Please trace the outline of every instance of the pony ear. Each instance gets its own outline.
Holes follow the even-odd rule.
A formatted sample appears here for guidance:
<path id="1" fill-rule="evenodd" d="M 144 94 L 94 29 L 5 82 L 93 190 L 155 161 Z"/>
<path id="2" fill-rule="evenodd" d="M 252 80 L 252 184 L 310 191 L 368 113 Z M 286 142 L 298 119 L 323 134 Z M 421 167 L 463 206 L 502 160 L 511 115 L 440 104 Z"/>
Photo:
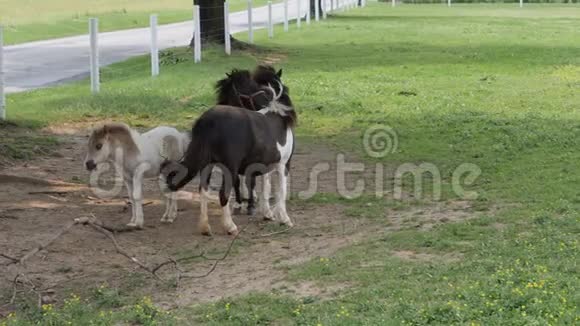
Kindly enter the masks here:
<path id="1" fill-rule="evenodd" d="M 280 69 L 276 74 L 278 78 L 281 78 L 282 76 L 282 69 Z"/>
<path id="2" fill-rule="evenodd" d="M 226 73 L 226 75 L 228 78 L 231 77 L 231 73 Z"/>

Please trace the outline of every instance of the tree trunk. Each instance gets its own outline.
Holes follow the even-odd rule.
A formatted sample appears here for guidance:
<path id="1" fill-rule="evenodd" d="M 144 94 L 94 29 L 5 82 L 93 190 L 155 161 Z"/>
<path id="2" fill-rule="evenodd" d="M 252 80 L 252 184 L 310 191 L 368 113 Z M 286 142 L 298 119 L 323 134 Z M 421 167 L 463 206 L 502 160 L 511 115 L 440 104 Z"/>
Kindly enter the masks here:
<path id="1" fill-rule="evenodd" d="M 225 27 L 224 22 L 224 4 L 223 0 L 194 0 L 194 4 L 199 5 L 200 7 L 201 43 L 214 43 L 223 44 L 225 43 L 224 36 L 224 31 Z M 191 47 L 194 43 L 194 40 L 192 37 L 190 44 Z"/>
<path id="2" fill-rule="evenodd" d="M 311 0 L 310 3 L 310 9 L 311 17 L 314 18 L 315 16 L 315 10 L 317 4 L 319 7 L 319 13 L 320 17 L 323 15 L 322 0 Z"/>

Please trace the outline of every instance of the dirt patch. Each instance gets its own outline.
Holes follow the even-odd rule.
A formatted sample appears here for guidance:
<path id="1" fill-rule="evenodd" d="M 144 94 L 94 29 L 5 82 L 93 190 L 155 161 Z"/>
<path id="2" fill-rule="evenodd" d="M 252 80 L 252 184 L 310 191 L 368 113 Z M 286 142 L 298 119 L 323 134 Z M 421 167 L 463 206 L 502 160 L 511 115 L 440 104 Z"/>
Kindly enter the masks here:
<path id="1" fill-rule="evenodd" d="M 432 203 L 428 205 L 422 205 L 418 207 L 410 207 L 404 210 L 389 210 L 387 214 L 390 216 L 391 225 L 389 229 L 396 230 L 406 228 L 414 228 L 427 231 L 441 224 L 463 221 L 480 216 L 481 214 L 474 211 L 472 202 L 466 201 L 448 201 L 442 202 Z"/>
<path id="2" fill-rule="evenodd" d="M 341 248 L 381 235 L 386 231 L 383 223 L 344 216 L 344 206 L 331 204 L 312 204 L 299 201 L 288 206 L 289 214 L 297 226 L 286 232 L 271 234 L 283 228 L 273 223 L 242 215 L 235 216 L 235 222 L 242 231 L 230 255 L 209 276 L 202 278 L 182 278 L 177 289 L 168 286 L 169 282 L 156 282 L 124 257 L 117 254 L 109 239 L 88 227 L 76 226 L 48 248 L 31 259 L 20 271 L 25 271 L 30 280 L 41 287 L 56 289 L 56 300 L 63 300 L 65 289 L 80 291 L 106 283 L 141 295 L 148 294 L 165 307 L 170 308 L 258 291 L 286 290 L 300 296 L 331 296 L 343 288 L 322 290 L 311 284 L 289 284 L 285 279 L 287 267 L 303 263 L 319 256 L 330 256 Z M 86 136 L 59 136 L 60 146 L 56 155 L 5 168 L 0 171 L 0 252 L 15 257 L 21 256 L 56 233 L 67 223 L 78 217 L 93 215 L 108 225 L 125 224 L 131 219 L 124 194 L 108 199 L 98 199 L 87 186 L 88 174 L 82 169 Z M 205 252 L 206 257 L 220 257 L 233 239 L 224 235 L 217 222 L 222 210 L 215 204 L 210 205 L 210 222 L 214 231 L 214 237 L 204 237 L 198 234 L 196 227 L 199 210 L 195 185 L 190 185 L 180 195 L 178 219 L 171 225 L 160 224 L 159 220 L 164 210 L 155 180 L 145 183 L 145 202 L 151 203 L 144 207 L 146 228 L 141 231 L 117 235 L 119 244 L 145 264 L 152 266 L 171 257 L 182 257 L 197 253 Z M 312 187 L 311 168 L 321 162 L 328 162 L 331 170 L 318 176 L 316 183 L 318 192 L 335 192 L 337 188 L 335 165 L 337 153 L 325 145 L 300 143 L 292 163 L 291 188 L 294 194 Z M 442 203 L 430 208 L 420 207 L 396 212 L 402 221 L 419 216 L 424 220 L 423 226 L 469 218 L 473 215 L 465 204 L 457 203 Z M 182 268 L 188 276 L 204 275 L 214 264 L 211 260 L 198 259 L 182 264 Z M 9 289 L 18 267 L 12 265 L 0 280 L 0 289 Z M 159 274 L 168 280 L 176 276 L 175 271 L 168 267 Z M 2 303 L 11 295 L 10 291 L 0 291 Z M 347 186 L 356 180 L 355 175 L 347 179 Z M 452 216 L 444 212 L 458 212 Z"/>
<path id="3" fill-rule="evenodd" d="M 433 254 L 429 253 L 419 253 L 414 251 L 406 250 L 400 250 L 398 251 L 393 251 L 392 254 L 394 256 L 401 259 L 410 261 L 427 262 L 433 262 L 435 263 L 439 262 L 443 262 L 447 263 L 461 261 L 462 255 L 458 253 L 450 253 L 442 255 Z"/>
<path id="4" fill-rule="evenodd" d="M 279 282 L 274 290 L 283 294 L 289 295 L 298 299 L 309 298 L 313 298 L 325 300 L 326 299 L 335 298 L 338 294 L 351 286 L 351 284 L 345 283 L 320 286 L 314 282 L 307 281 L 299 283 Z"/>

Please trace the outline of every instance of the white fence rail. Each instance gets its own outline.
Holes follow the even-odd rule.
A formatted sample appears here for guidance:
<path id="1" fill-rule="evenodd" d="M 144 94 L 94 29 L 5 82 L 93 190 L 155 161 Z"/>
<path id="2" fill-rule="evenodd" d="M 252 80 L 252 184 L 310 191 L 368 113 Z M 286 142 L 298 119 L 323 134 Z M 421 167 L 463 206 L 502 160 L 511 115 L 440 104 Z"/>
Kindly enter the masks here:
<path id="1" fill-rule="evenodd" d="M 100 92 L 100 83 L 99 60 L 98 37 L 98 18 L 91 18 L 89 21 L 90 47 L 90 69 L 91 91 L 94 94 Z"/>
<path id="2" fill-rule="evenodd" d="M 159 75 L 159 54 L 157 36 L 157 24 L 158 22 L 156 13 L 150 16 L 151 41 L 151 73 L 153 77 Z"/>
<path id="3" fill-rule="evenodd" d="M 201 21 L 199 5 L 194 5 L 192 9 L 192 21 L 167 25 L 159 25 L 159 15 L 150 14 L 149 27 L 130 31 L 132 35 L 127 35 L 127 31 L 99 33 L 99 19 L 89 18 L 89 35 L 63 39 L 68 48 L 74 48 L 75 57 L 68 55 L 69 60 L 60 60 L 63 66 L 43 68 L 42 77 L 32 76 L 28 73 L 31 82 L 24 85 L 5 85 L 6 63 L 16 62 L 13 57 L 6 61 L 3 43 L 3 30 L 0 25 L 0 121 L 6 118 L 6 102 L 5 91 L 11 92 L 39 88 L 62 80 L 66 80 L 84 75 L 88 66 L 91 93 L 96 94 L 101 90 L 100 67 L 138 55 L 149 53 L 151 76 L 155 77 L 162 73 L 160 65 L 160 50 L 181 45 L 174 40 L 169 40 L 164 33 L 170 28 L 177 28 L 186 35 L 182 40 L 193 35 L 193 60 L 196 64 L 202 62 Z M 268 2 L 267 6 L 253 9 L 252 0 L 247 0 L 247 20 L 242 23 L 240 19 L 243 13 L 230 13 L 228 0 L 224 2 L 224 49 L 226 54 L 231 54 L 231 45 L 230 34 L 247 30 L 249 43 L 253 43 L 256 29 L 265 28 L 269 38 L 274 38 L 275 24 L 283 24 L 284 31 L 289 31 L 291 26 L 290 21 L 296 19 L 296 28 L 301 28 L 303 19 L 309 26 L 312 18 L 318 23 L 321 19 L 326 19 L 332 8 L 337 9 L 338 0 L 284 0 L 276 3 Z M 346 10 L 356 6 L 355 0 L 341 0 L 341 9 Z M 131 38 L 131 45 L 139 44 L 138 48 L 127 51 L 127 47 L 123 42 Z M 46 43 L 53 42 L 52 51 L 62 51 L 62 46 L 53 41 L 41 41 Z M 25 80 L 25 74 L 21 68 L 16 80 Z M 29 53 L 29 63 L 34 55 Z M 89 61 L 84 61 L 88 52 Z M 118 48 L 124 54 L 117 54 Z M 141 41 L 133 42 L 136 38 Z M 78 63 L 79 59 L 85 63 Z M 317 4 L 312 6 L 313 1 Z"/>
<path id="4" fill-rule="evenodd" d="M 4 65 L 4 46 L 3 48 L 4 40 L 3 36 L 4 32 L 4 27 L 0 24 L 0 120 L 6 120 L 6 103 L 5 88 Z"/>

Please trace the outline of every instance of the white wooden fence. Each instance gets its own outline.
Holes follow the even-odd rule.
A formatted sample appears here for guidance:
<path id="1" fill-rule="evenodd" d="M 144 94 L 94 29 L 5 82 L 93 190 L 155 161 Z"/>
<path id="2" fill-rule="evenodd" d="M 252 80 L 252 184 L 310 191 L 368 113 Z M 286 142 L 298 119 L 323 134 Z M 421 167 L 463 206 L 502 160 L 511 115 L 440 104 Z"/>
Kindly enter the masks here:
<path id="1" fill-rule="evenodd" d="M 89 54 L 90 87 L 92 94 L 100 93 L 100 77 L 99 20 L 95 18 L 89 18 Z M 156 78 L 160 73 L 160 65 L 158 40 L 159 36 L 158 15 L 153 13 L 150 17 L 149 35 L 150 39 L 150 56 L 151 76 Z M 357 6 L 358 2 L 354 0 L 321 0 L 322 14 L 319 7 L 315 5 L 314 20 L 318 22 L 327 18 L 327 13 L 338 10 L 343 11 L 351 9 Z M 193 51 L 194 62 L 199 64 L 202 60 L 202 48 L 200 30 L 200 6 L 195 5 L 192 12 L 193 20 L 192 32 L 194 36 Z M 0 25 L 0 120 L 6 120 L 6 115 L 5 78 L 3 54 L 3 27 Z M 303 19 L 308 26 L 311 22 L 310 10 L 311 2 L 319 0 L 298 0 L 296 4 L 296 27 L 300 28 Z M 231 53 L 229 1 L 224 2 L 224 47 L 226 55 Z M 248 22 L 248 43 L 254 43 L 254 29 L 258 26 L 254 19 L 254 10 L 252 0 L 248 0 L 247 16 Z M 267 19 L 265 25 L 269 38 L 274 38 L 274 4 L 268 0 L 267 9 Z M 283 4 L 275 7 L 284 12 L 282 21 L 285 31 L 289 31 L 290 27 L 288 7 L 288 0 L 283 0 Z M 259 26 L 264 26 L 262 21 Z M 364 7 L 365 2 L 360 3 Z"/>
<path id="2" fill-rule="evenodd" d="M 6 105 L 5 88 L 4 65 L 4 55 L 3 42 L 4 44 L 3 31 L 4 29 L 2 25 L 0 25 L 0 120 L 6 120 Z"/>
<path id="3" fill-rule="evenodd" d="M 303 17 L 308 26 L 310 22 L 310 13 L 311 1 L 320 1 L 320 8 L 317 4 L 314 9 L 314 21 L 318 22 L 327 18 L 328 13 L 350 10 L 359 6 L 366 7 L 366 0 L 329 0 L 297 0 L 296 5 L 297 14 L 296 21 L 296 27 L 300 29 Z M 100 92 L 99 57 L 99 22 L 97 18 L 89 19 L 90 60 L 89 64 L 91 92 L 95 94 Z M 158 38 L 158 16 L 154 13 L 150 18 L 150 42 L 151 74 L 154 78 L 160 74 Z M 0 24 L 0 120 L 6 120 L 6 99 L 5 90 L 6 86 L 4 64 L 3 28 Z M 200 30 L 200 8 L 196 4 L 193 8 L 193 26 L 192 31 L 194 36 L 193 53 L 195 63 L 200 63 L 202 59 L 202 48 Z M 224 2 L 224 50 L 227 55 L 231 55 L 230 22 L 229 1 Z M 254 10 L 252 0 L 248 0 L 247 16 L 248 26 L 248 43 L 254 43 L 254 27 L 258 27 L 254 21 Z M 269 38 L 274 38 L 274 6 L 271 0 L 267 3 L 267 20 L 265 25 Z M 282 11 L 283 29 L 286 33 L 290 30 L 288 0 L 283 1 L 277 8 Z M 390 0 L 393 7 L 397 6 L 396 0 Z M 519 8 L 524 6 L 523 0 L 519 0 Z M 447 0 L 447 6 L 452 6 L 452 0 Z"/>

